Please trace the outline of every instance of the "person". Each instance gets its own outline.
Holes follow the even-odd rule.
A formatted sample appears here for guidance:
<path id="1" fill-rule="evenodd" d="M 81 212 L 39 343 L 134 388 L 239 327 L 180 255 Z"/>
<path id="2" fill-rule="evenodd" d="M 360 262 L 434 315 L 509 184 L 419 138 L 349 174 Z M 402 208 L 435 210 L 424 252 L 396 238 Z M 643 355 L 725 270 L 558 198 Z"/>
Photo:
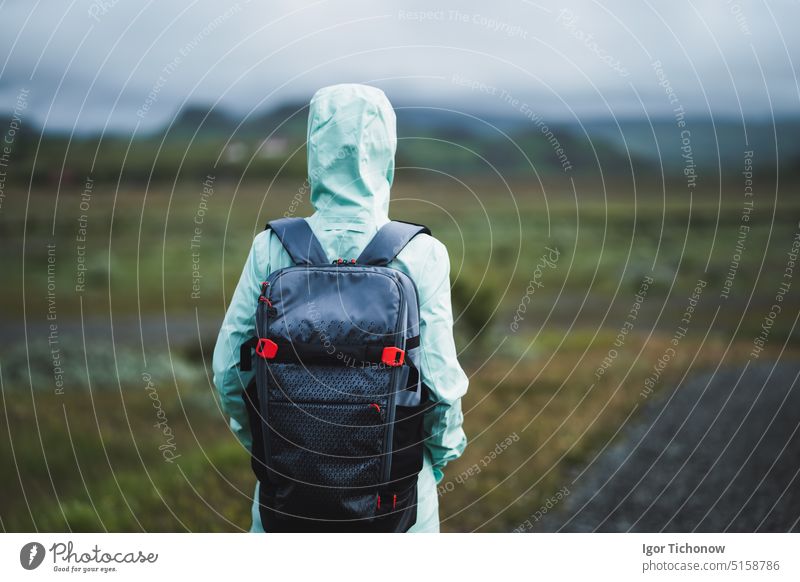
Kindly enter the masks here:
<path id="1" fill-rule="evenodd" d="M 307 135 L 308 180 L 314 213 L 306 220 L 329 257 L 357 257 L 381 226 L 387 223 L 397 141 L 395 112 L 383 91 L 375 87 L 356 84 L 341 84 L 319 89 L 310 102 Z M 417 285 L 420 305 L 421 377 L 428 388 L 433 404 L 424 417 L 425 448 L 423 467 L 418 479 L 417 521 L 410 532 L 439 532 L 437 483 L 442 480 L 445 465 L 461 455 L 466 445 L 461 400 L 468 387 L 468 380 L 458 362 L 454 341 L 449 274 L 449 256 L 443 244 L 428 234 L 421 234 L 412 239 L 389 266 L 405 272 Z M 272 230 L 265 230 L 256 236 L 220 330 L 213 358 L 214 382 L 219 393 L 223 412 L 230 416 L 231 429 L 243 445 L 251 451 L 251 436 L 242 390 L 249 384 L 253 373 L 239 370 L 240 345 L 255 335 L 255 317 L 259 285 L 272 271 L 292 265 L 290 258 Z M 252 532 L 262 531 L 257 501 L 259 492 L 256 488 L 252 513 Z"/>

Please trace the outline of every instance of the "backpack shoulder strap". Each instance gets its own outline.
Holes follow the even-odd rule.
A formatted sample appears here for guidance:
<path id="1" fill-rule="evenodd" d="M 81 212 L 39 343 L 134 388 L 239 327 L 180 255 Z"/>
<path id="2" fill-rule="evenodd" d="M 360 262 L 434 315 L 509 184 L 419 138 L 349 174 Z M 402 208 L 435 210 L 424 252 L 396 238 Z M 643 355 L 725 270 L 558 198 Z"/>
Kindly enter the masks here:
<path id="1" fill-rule="evenodd" d="M 368 244 L 357 260 L 359 264 L 379 266 L 385 266 L 394 259 L 412 238 L 421 233 L 431 234 L 429 229 L 422 225 L 398 221 L 391 221 L 382 227 Z"/>
<path id="2" fill-rule="evenodd" d="M 305 219 L 292 217 L 278 219 L 268 223 L 266 228 L 272 230 L 278 238 L 296 265 L 303 265 L 324 264 L 328 263 L 328 259 L 321 245 Z"/>

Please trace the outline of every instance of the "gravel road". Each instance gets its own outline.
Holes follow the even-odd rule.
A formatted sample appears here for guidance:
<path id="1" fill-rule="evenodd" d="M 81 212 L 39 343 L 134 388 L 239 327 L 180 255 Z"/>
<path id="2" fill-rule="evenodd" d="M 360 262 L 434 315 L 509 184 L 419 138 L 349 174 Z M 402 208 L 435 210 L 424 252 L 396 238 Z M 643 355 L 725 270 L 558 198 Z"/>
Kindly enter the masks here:
<path id="1" fill-rule="evenodd" d="M 581 474 L 573 474 L 574 483 L 569 486 L 571 492 L 556 510 L 544 516 L 535 531 L 606 532 L 709 532 L 800 531 L 800 362 L 776 364 L 763 362 L 692 377 L 675 389 L 645 403 L 633 424 Z"/>

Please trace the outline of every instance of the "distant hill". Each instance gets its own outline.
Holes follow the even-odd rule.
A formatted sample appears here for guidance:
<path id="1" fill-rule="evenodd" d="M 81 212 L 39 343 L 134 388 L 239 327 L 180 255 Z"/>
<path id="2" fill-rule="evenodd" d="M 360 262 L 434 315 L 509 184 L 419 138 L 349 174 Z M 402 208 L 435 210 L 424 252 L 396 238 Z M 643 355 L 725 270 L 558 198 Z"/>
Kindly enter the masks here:
<path id="1" fill-rule="evenodd" d="M 754 165 L 763 168 L 774 168 L 776 161 L 786 165 L 800 157 L 800 119 L 778 119 L 775 124 L 769 119 L 750 120 L 720 119 L 689 119 L 685 122 L 694 162 L 709 170 L 714 170 L 720 162 L 725 169 L 730 164 L 732 171 L 742 171 L 745 150 L 753 151 Z M 585 124 L 587 132 L 591 138 L 610 144 L 620 153 L 625 152 L 626 148 L 637 155 L 658 164 L 659 158 L 668 170 L 684 168 L 682 129 L 678 128 L 674 120 L 656 120 L 651 123 L 640 120 L 624 120 L 618 124 L 608 120 L 594 120 Z"/>
<path id="2" fill-rule="evenodd" d="M 637 178 L 660 179 L 662 164 L 667 180 L 680 180 L 687 161 L 680 131 L 673 120 L 623 120 L 593 119 L 582 121 L 582 125 L 518 116 L 479 116 L 436 108 L 398 107 L 398 168 L 408 171 L 433 171 L 459 174 L 500 173 L 505 177 L 578 176 L 596 179 L 636 174 Z M 26 125 L 17 139 L 12 179 L 27 179 L 33 171 L 34 181 L 81 180 L 90 173 L 96 179 L 169 180 L 200 177 L 210 173 L 235 177 L 273 177 L 278 171 L 287 176 L 305 175 L 305 145 L 308 104 L 286 103 L 274 109 L 255 111 L 243 116 L 205 105 L 186 106 L 164 129 L 137 137 L 128 149 L 129 136 L 121 134 L 103 136 L 82 135 L 69 142 L 64 134 L 46 134 L 42 139 L 35 168 L 33 162 L 40 129 Z M 735 176 L 742 171 L 745 148 L 754 151 L 754 167 L 759 171 L 773 174 L 777 160 L 785 173 L 794 172 L 800 157 L 800 118 L 781 120 L 774 127 L 769 120 L 705 120 L 687 120 L 691 158 L 699 176 L 708 180 L 720 174 Z M 0 119 L 1 127 L 8 127 L 8 120 Z"/>

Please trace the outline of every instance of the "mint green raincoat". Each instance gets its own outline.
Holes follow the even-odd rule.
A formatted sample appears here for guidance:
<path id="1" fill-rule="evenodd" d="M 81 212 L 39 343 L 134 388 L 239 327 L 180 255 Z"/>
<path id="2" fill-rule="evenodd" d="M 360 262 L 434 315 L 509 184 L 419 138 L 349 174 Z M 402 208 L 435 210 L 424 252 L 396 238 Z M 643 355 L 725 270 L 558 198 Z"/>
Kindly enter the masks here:
<path id="1" fill-rule="evenodd" d="M 387 222 L 397 140 L 395 113 L 384 93 L 375 87 L 345 84 L 327 87 L 318 91 L 311 100 L 308 125 L 308 177 L 314 214 L 306 219 L 330 259 L 357 257 L 381 226 Z M 438 502 L 436 485 L 442 478 L 445 464 L 461 455 L 466 444 L 460 400 L 467 390 L 468 380 L 458 363 L 454 344 L 449 275 L 450 265 L 446 248 L 430 235 L 417 235 L 390 265 L 408 274 L 418 287 L 420 308 L 421 374 L 436 404 L 425 417 L 426 442 L 424 464 L 418 482 L 418 518 L 412 532 L 434 532 L 439 530 Z M 272 271 L 292 265 L 288 255 L 270 230 L 256 236 L 220 331 L 213 358 L 214 380 L 220 395 L 222 409 L 230 418 L 230 426 L 242 444 L 250 451 L 251 437 L 242 391 L 252 378 L 252 372 L 239 371 L 239 346 L 255 334 L 255 313 L 261 283 Z M 263 531 L 255 501 L 251 531 Z"/>

